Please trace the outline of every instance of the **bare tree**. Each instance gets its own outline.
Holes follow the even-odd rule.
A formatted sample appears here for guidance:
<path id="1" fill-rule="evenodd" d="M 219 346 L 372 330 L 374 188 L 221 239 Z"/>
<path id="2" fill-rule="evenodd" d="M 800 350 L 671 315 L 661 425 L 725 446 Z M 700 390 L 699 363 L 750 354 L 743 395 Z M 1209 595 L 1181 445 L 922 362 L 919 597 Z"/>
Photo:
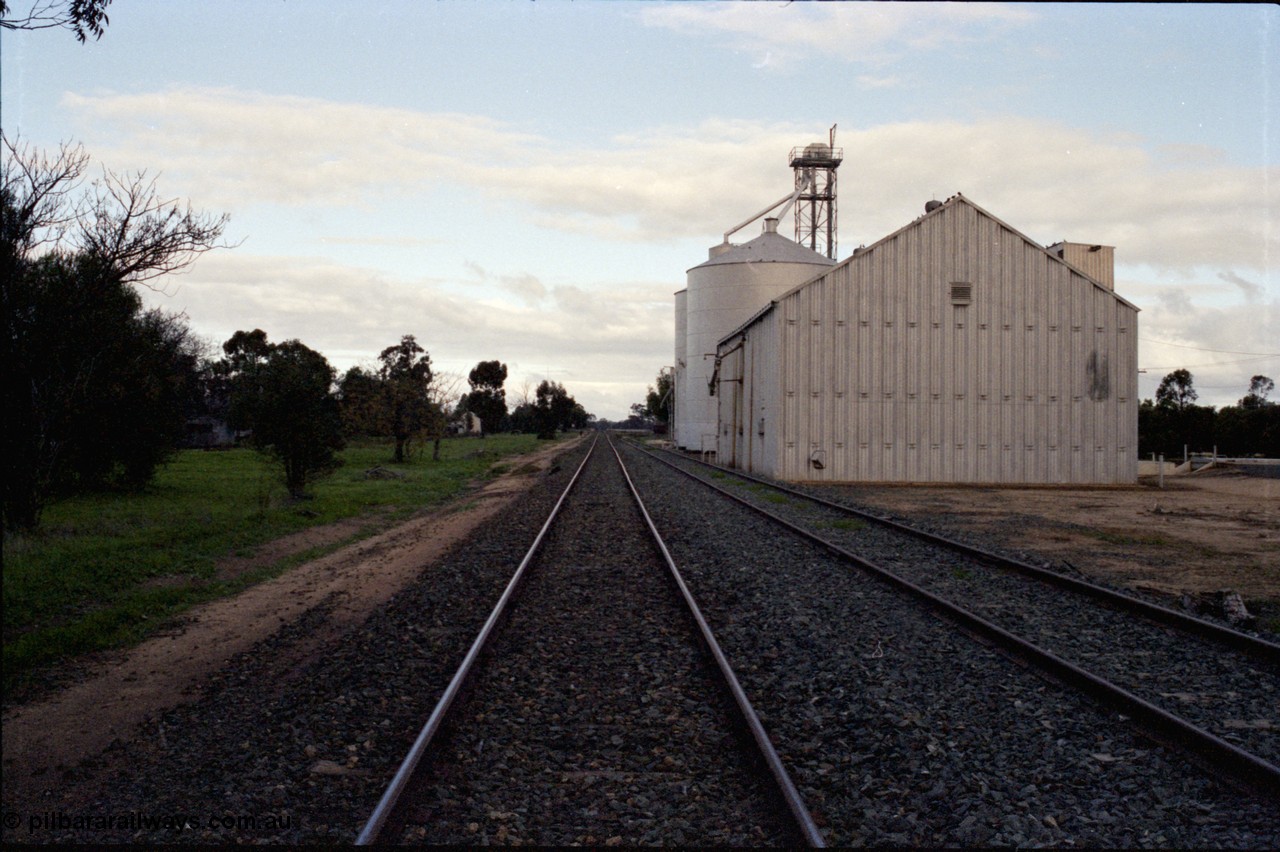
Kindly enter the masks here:
<path id="1" fill-rule="evenodd" d="M 466 379 L 462 374 L 449 371 L 439 371 L 434 374 L 429 391 L 432 401 L 439 406 L 442 412 L 447 416 L 452 414 L 463 395 L 463 385 Z"/>
<path id="2" fill-rule="evenodd" d="M 433 461 L 439 461 L 441 440 L 446 431 L 448 422 L 463 394 L 462 387 L 465 377 L 458 373 L 441 371 L 434 374 L 428 392 L 434 413 L 434 418 L 428 429 L 429 435 L 433 441 Z"/>
<path id="3" fill-rule="evenodd" d="M 62 144 L 56 157 L 3 137 L 3 143 L 9 154 L 0 165 L 0 191 L 5 201 L 4 238 L 22 255 L 27 255 L 47 246 L 56 246 L 63 241 L 70 226 L 77 221 L 77 207 L 72 197 L 81 185 L 90 158 L 81 145 Z"/>
<path id="4" fill-rule="evenodd" d="M 529 405 L 533 404 L 535 397 L 535 385 L 527 376 L 522 382 L 516 395 L 517 405 Z"/>
<path id="5" fill-rule="evenodd" d="M 217 217 L 193 211 L 189 204 L 183 206 L 175 199 L 165 199 L 159 195 L 154 178 L 148 178 L 145 171 L 120 176 L 105 170 L 103 180 L 95 182 L 90 208 L 79 217 L 77 240 L 82 250 L 108 261 L 126 281 L 143 284 L 163 275 L 185 271 L 199 255 L 212 249 L 226 246 L 217 242 L 229 220 L 227 213 Z"/>
<path id="6" fill-rule="evenodd" d="M 160 195 L 155 180 L 142 171 L 120 175 L 104 168 L 102 176 L 87 193 L 79 193 L 89 158 L 82 145 L 63 143 L 56 158 L 4 135 L 3 144 L 9 153 L 0 169 L 0 188 L 13 211 L 12 222 L 4 222 L 5 238 L 11 238 L 20 255 L 54 249 L 83 253 L 107 264 L 123 282 L 153 287 L 149 282 L 164 275 L 183 272 L 205 251 L 232 246 L 219 241 L 229 219 L 227 213 L 217 217 L 193 211 L 190 205 Z"/>

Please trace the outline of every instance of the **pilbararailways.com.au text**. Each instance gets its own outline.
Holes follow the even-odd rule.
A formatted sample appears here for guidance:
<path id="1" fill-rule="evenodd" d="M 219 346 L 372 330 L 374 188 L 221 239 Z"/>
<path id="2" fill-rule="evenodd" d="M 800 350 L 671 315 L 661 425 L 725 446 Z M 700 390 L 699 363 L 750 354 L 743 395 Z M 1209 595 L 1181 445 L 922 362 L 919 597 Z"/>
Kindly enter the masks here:
<path id="1" fill-rule="evenodd" d="M 186 832 L 207 830 L 253 832 L 286 830 L 293 827 L 294 817 L 290 815 L 263 814 L 243 815 L 221 814 L 156 814 L 139 811 L 116 813 L 95 813 L 87 811 L 49 811 L 25 815 L 7 812 L 3 817 L 4 827 L 9 830 L 19 830 L 25 826 L 28 834 L 69 831 L 107 832 L 112 831 L 141 832 L 145 831 Z"/>

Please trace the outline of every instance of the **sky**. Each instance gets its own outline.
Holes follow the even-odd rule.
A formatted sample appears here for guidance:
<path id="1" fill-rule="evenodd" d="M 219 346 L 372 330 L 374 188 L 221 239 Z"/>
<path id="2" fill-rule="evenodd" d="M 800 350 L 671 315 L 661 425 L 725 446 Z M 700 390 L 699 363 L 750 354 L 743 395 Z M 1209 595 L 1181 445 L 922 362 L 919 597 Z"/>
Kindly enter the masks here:
<path id="1" fill-rule="evenodd" d="M 1280 33 L 1280 10 L 1269 4 L 672 3 L 548 0 L 497 2 L 333 2 L 297 0 L 115 0 L 104 36 L 83 46 L 66 30 L 0 32 L 0 118 L 6 135 L 47 150 L 74 140 L 115 173 L 147 169 L 162 193 L 230 219 L 224 238 L 236 247 L 212 252 L 145 295 L 148 304 L 184 314 L 214 351 L 237 330 L 263 329 L 274 342 L 297 337 L 344 372 L 412 333 L 440 371 L 462 378 L 482 359 L 507 363 L 509 402 L 550 378 L 601 419 L 623 419 L 673 357 L 673 295 L 725 231 L 791 190 L 790 149 L 835 135 L 844 153 L 838 184 L 838 259 L 914 220 L 926 201 L 960 193 L 1042 245 L 1064 240 L 1116 246 L 1116 291 L 1139 307 L 1140 393 L 1149 399 L 1166 372 L 1189 368 L 1202 405 L 1233 405 L 1257 373 L 1280 381 Z"/>

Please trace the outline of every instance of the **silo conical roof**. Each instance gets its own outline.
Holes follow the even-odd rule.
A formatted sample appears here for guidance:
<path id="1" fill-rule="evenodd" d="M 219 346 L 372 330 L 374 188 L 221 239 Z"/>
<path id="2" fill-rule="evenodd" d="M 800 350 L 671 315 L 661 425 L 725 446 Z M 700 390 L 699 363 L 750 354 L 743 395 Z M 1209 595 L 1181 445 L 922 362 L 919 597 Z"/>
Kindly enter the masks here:
<path id="1" fill-rule="evenodd" d="M 766 231 L 755 238 L 741 245 L 736 245 L 693 268 L 694 269 L 726 264 L 763 262 L 813 264 L 827 266 L 833 266 L 837 262 L 822 254 L 799 244 L 776 232 Z"/>

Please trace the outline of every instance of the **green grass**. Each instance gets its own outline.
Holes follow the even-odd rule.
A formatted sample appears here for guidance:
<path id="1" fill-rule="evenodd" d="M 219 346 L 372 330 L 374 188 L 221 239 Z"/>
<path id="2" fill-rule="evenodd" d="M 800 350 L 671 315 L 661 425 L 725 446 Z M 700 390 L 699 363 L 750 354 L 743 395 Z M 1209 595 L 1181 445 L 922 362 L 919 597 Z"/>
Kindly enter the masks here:
<path id="1" fill-rule="evenodd" d="M 440 462 L 431 462 L 429 448 L 409 464 L 392 465 L 389 442 L 356 442 L 341 454 L 345 464 L 330 476 L 313 483 L 310 500 L 290 501 L 276 467 L 251 450 L 181 451 L 142 494 L 95 494 L 68 499 L 46 508 L 41 528 L 31 535 L 5 536 L 3 579 L 3 676 L 5 692 L 75 655 L 138 641 L 192 605 L 231 594 L 323 551 L 300 554 L 230 579 L 218 578 L 216 565 L 224 556 L 250 556 L 259 545 L 290 533 L 352 517 L 368 519 L 356 538 L 460 493 L 472 480 L 493 474 L 492 467 L 503 457 L 534 450 L 543 443 L 526 434 L 443 441 Z M 377 465 L 403 474 L 403 479 L 365 479 L 364 471 Z"/>
<path id="2" fill-rule="evenodd" d="M 865 528 L 866 522 L 856 518 L 842 518 L 829 521 L 825 523 L 826 528 L 836 529 L 844 531 L 857 531 Z"/>
<path id="3" fill-rule="evenodd" d="M 766 502 L 783 505 L 793 505 L 796 503 L 789 496 L 783 493 L 779 492 L 771 486 L 761 483 L 744 482 L 741 483 L 744 490 L 758 496 Z"/>

